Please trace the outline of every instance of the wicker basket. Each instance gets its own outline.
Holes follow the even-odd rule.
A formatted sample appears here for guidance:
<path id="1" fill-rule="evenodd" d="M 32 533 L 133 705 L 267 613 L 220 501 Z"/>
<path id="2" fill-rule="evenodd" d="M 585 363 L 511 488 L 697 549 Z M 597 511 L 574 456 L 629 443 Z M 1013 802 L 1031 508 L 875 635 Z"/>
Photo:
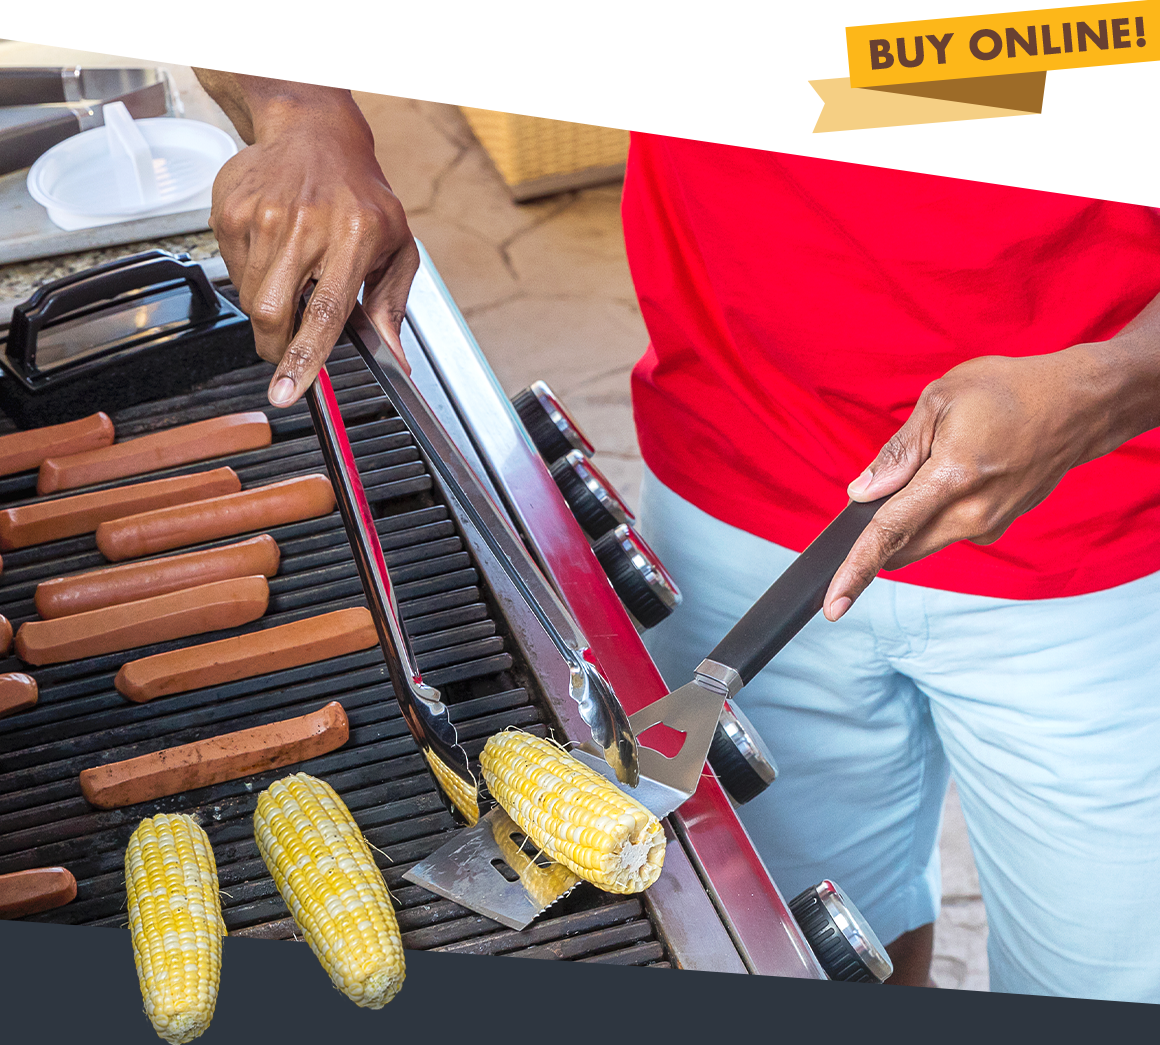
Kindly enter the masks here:
<path id="1" fill-rule="evenodd" d="M 460 108 L 475 135 L 491 158 L 515 200 L 523 201 L 573 189 L 617 181 L 623 177 L 629 138 L 628 131 L 471 108 Z"/>

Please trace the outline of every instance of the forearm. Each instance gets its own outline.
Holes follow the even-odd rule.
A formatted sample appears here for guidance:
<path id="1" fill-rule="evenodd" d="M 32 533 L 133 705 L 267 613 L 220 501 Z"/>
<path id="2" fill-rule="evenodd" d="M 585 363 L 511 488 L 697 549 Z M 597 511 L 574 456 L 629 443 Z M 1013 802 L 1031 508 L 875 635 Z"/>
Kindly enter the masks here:
<path id="1" fill-rule="evenodd" d="M 1067 350 L 1075 359 L 1085 378 L 1098 393 L 1104 412 L 1086 461 L 1109 452 L 1128 440 L 1160 425 L 1160 294 L 1116 335 L 1106 341 L 1082 344 Z"/>
<path id="2" fill-rule="evenodd" d="M 199 82 L 230 119 L 243 141 L 250 145 L 263 138 L 278 134 L 292 123 L 299 126 L 316 124 L 332 131 L 339 125 L 348 133 L 363 138 L 363 143 L 373 149 L 372 133 L 348 90 L 206 69 L 193 69 Z"/>

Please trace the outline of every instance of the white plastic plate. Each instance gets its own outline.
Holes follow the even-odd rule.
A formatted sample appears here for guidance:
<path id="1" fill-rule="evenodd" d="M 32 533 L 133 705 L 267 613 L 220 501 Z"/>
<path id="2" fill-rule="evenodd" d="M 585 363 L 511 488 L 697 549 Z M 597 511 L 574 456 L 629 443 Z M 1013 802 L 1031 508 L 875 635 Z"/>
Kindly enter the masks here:
<path id="1" fill-rule="evenodd" d="M 213 180 L 223 164 L 237 152 L 233 140 L 224 131 L 208 123 L 171 117 L 157 117 L 134 121 L 151 152 L 156 184 L 156 197 L 146 202 L 130 191 L 117 175 L 115 154 L 110 148 L 110 136 L 108 127 L 93 128 L 62 141 L 39 157 L 28 172 L 27 185 L 30 196 L 46 208 L 53 224 L 70 231 L 152 216 L 209 207 Z"/>

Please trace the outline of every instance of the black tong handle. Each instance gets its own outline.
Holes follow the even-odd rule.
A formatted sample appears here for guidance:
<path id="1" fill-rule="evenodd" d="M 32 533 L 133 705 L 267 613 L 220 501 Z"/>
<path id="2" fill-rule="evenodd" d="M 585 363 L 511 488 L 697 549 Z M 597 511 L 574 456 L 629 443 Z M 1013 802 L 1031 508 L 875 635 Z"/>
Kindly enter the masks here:
<path id="1" fill-rule="evenodd" d="M 844 560 L 879 508 L 888 498 L 884 497 L 871 502 L 851 502 L 791 564 L 713 650 L 708 659 L 736 670 L 744 684 L 748 684 L 821 608 L 829 585 Z"/>
<path id="2" fill-rule="evenodd" d="M 0 106 L 6 107 L 63 102 L 67 100 L 64 85 L 63 69 L 59 67 L 8 67 L 0 71 Z"/>
<path id="3" fill-rule="evenodd" d="M 57 114 L 24 123 L 17 123 L 0 129 L 0 176 L 30 166 L 36 159 L 55 145 L 80 132 L 81 124 L 75 113 L 65 108 Z"/>

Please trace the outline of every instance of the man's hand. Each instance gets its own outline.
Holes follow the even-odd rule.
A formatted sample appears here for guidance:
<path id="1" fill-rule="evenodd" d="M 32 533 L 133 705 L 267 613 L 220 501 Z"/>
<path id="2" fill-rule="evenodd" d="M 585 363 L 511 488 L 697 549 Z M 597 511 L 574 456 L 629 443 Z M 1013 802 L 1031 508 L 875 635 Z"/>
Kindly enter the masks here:
<path id="1" fill-rule="evenodd" d="M 1157 372 L 1160 368 L 1160 308 L 1154 300 L 1123 332 L 1107 342 L 1082 345 L 1048 355 L 1019 358 L 981 357 L 957 366 L 925 389 L 909 419 L 847 491 L 853 500 L 868 501 L 894 494 L 879 510 L 834 577 L 825 597 L 823 609 L 828 620 L 838 620 L 881 569 L 898 569 L 963 538 L 984 545 L 997 540 L 1017 517 L 1043 501 L 1070 468 L 1105 454 L 1128 439 L 1160 423 Z"/>
<path id="2" fill-rule="evenodd" d="M 229 273 L 240 294 L 241 308 L 251 317 L 258 355 L 278 366 L 269 388 L 270 403 L 283 407 L 294 403 L 305 391 L 331 353 L 361 289 L 367 314 L 396 354 L 403 359 L 399 333 L 410 285 L 418 266 L 418 252 L 403 211 L 375 159 L 372 134 L 348 91 L 197 70 L 198 77 L 250 145 L 224 165 L 214 184 L 210 221 Z M 301 293 L 312 281 L 316 283 L 298 330 L 293 332 Z"/>

